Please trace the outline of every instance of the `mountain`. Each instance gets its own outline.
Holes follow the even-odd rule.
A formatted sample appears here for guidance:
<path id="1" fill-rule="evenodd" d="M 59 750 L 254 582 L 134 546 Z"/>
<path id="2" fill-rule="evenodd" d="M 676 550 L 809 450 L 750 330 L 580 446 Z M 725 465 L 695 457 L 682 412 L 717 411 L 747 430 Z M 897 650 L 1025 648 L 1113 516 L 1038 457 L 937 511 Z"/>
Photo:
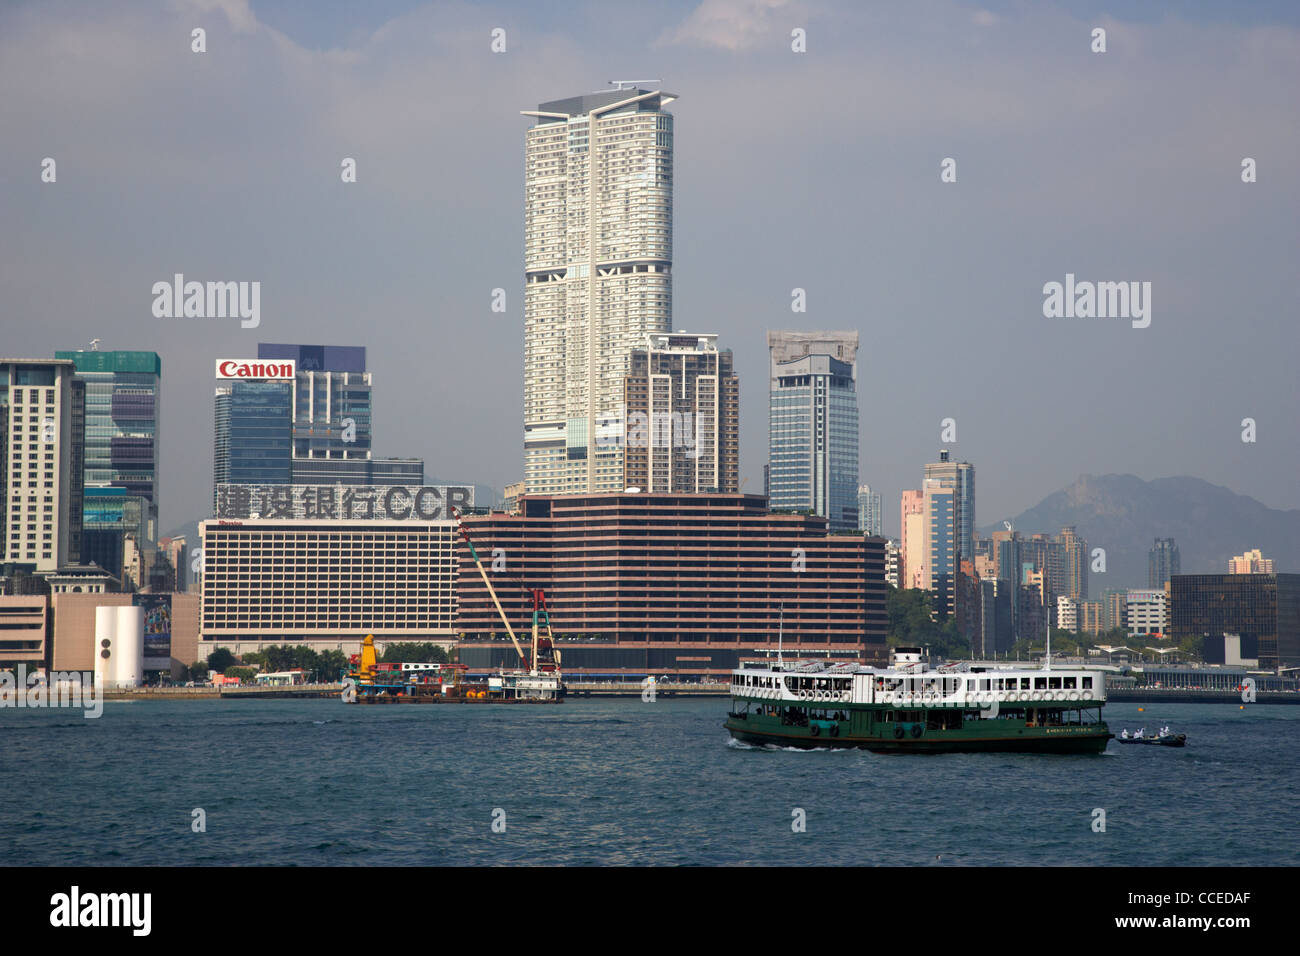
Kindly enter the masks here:
<path id="1" fill-rule="evenodd" d="M 1091 549 L 1101 547 L 1106 551 L 1107 574 L 1092 573 L 1088 590 L 1093 600 L 1108 588 L 1142 588 L 1147 587 L 1148 553 L 1156 537 L 1174 538 L 1180 552 L 1181 573 L 1226 573 L 1228 558 L 1256 547 L 1273 560 L 1276 571 L 1300 572 L 1300 510 L 1273 510 L 1254 499 L 1197 478 L 1182 476 L 1147 481 L 1132 475 L 1082 476 L 1072 485 L 1043 499 L 1040 503 L 1012 519 L 1015 529 L 1025 535 L 1040 532 L 1055 534 L 1064 526 L 1073 524 Z M 980 530 L 983 536 L 1003 528 L 1000 522 Z"/>

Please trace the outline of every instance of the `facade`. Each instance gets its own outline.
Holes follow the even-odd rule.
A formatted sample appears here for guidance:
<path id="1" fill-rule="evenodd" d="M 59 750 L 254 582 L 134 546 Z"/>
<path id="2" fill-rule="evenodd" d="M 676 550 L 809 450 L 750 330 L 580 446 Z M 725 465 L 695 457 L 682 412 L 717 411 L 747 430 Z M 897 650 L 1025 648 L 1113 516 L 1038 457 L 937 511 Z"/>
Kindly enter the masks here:
<path id="1" fill-rule="evenodd" d="M 623 449 L 617 444 L 597 440 L 620 431 L 617 410 L 623 399 L 629 356 L 652 333 L 668 333 L 672 327 L 673 117 L 665 109 L 677 96 L 658 90 L 619 89 L 543 103 L 522 113 L 537 120 L 525 135 L 524 468 L 528 493 L 563 493 L 623 490 Z"/>
<path id="2" fill-rule="evenodd" d="M 204 656 L 217 646 L 230 647 L 236 654 L 273 644 L 303 642 L 317 649 L 357 648 L 368 633 L 378 641 L 450 641 L 454 636 L 457 535 L 455 521 L 324 519 L 211 520 L 199 524 L 203 545 L 202 601 L 199 654 Z"/>
<path id="3" fill-rule="evenodd" d="M 1105 629 L 1104 603 L 1100 601 L 1080 601 L 1078 612 L 1078 632 L 1096 635 L 1102 633 Z"/>
<path id="4" fill-rule="evenodd" d="M 900 563 L 899 574 L 902 588 L 907 589 L 921 588 L 921 577 L 925 564 L 925 540 L 924 495 L 920 489 L 902 491 L 900 512 L 901 526 Z"/>
<path id="5" fill-rule="evenodd" d="M 143 663 L 146 672 L 180 674 L 181 668 L 189 666 L 206 656 L 207 651 L 200 652 L 198 646 L 200 600 L 196 594 L 60 593 L 51 598 L 54 670 L 92 671 L 96 664 L 96 607 L 144 607 Z"/>
<path id="6" fill-rule="evenodd" d="M 1180 575 L 1180 556 L 1178 548 L 1173 538 L 1156 538 L 1153 546 L 1149 553 L 1148 587 L 1152 589 L 1163 588 L 1173 575 Z"/>
<path id="7" fill-rule="evenodd" d="M 958 538 L 959 510 L 958 491 L 940 479 L 930 478 L 925 480 L 923 490 L 923 520 L 924 530 L 923 563 L 920 576 L 921 587 L 932 592 L 934 596 L 934 607 L 942 614 L 954 614 L 957 608 L 957 575 L 960 565 Z"/>
<path id="8" fill-rule="evenodd" d="M 881 493 L 873 492 L 869 485 L 860 485 L 858 489 L 858 530 L 868 535 L 879 537 L 882 533 L 883 521 Z"/>
<path id="9" fill-rule="evenodd" d="M 1162 637 L 1166 631 L 1167 615 L 1166 593 L 1163 589 L 1155 590 L 1128 590 L 1125 605 L 1125 620 L 1130 638 L 1145 636 Z"/>
<path id="10" fill-rule="evenodd" d="M 940 452 L 940 461 L 926 464 L 924 470 L 924 482 L 937 481 L 942 486 L 953 490 L 953 515 L 955 534 L 953 567 L 958 567 L 961 560 L 975 560 L 975 469 L 971 463 L 951 461 L 949 451 L 943 448 Z"/>
<path id="11" fill-rule="evenodd" d="M 769 494 L 772 510 L 809 512 L 828 518 L 831 530 L 853 530 L 858 526 L 857 492 L 859 459 L 859 414 L 856 390 L 856 357 L 859 341 L 858 332 L 812 332 L 782 331 L 767 333 L 770 356 L 769 406 Z"/>
<path id="12" fill-rule="evenodd" d="M 889 538 L 886 545 L 885 558 L 886 562 L 885 573 L 887 583 L 896 589 L 900 587 L 901 578 L 900 574 L 901 550 L 899 543 Z"/>
<path id="13" fill-rule="evenodd" d="M 159 446 L 161 359 L 154 351 L 92 350 L 56 351 L 55 358 L 73 361 L 77 379 L 85 385 L 85 435 L 82 563 L 94 562 L 117 577 L 121 577 L 124 536 L 129 533 L 150 544 L 156 540 L 159 493 Z"/>
<path id="14" fill-rule="evenodd" d="M 76 379 L 74 362 L 67 360 L 0 359 L 0 506 L 0 540 L 3 544 L 1 564 L 21 564 L 42 575 L 81 561 L 84 495 L 85 383 Z"/>
<path id="15" fill-rule="evenodd" d="M 1233 574 L 1274 574 L 1274 567 L 1272 559 L 1263 558 L 1260 549 L 1255 549 L 1229 559 L 1228 573 Z"/>
<path id="16" fill-rule="evenodd" d="M 664 495 L 528 496 L 523 500 L 523 515 L 468 516 L 463 523 L 481 556 L 500 554 L 507 570 L 495 585 L 512 627 L 528 631 L 533 610 L 529 589 L 544 589 L 566 678 L 722 675 L 743 659 L 762 659 L 782 641 L 786 656 L 879 661 L 885 660 L 885 539 L 828 533 L 824 517 L 769 513 L 760 495 Z M 459 660 L 476 671 L 517 661 L 496 610 L 467 551 L 462 548 L 458 595 Z"/>
<path id="17" fill-rule="evenodd" d="M 0 670 L 20 663 L 47 665 L 48 597 L 43 594 L 24 595 L 0 595 Z"/>
<path id="18" fill-rule="evenodd" d="M 1174 575 L 1170 584 L 1170 635 L 1174 640 L 1201 639 L 1206 642 L 1206 660 L 1213 660 L 1211 648 L 1216 647 L 1221 656 L 1226 635 L 1239 637 L 1240 657 L 1258 659 L 1260 667 L 1271 669 L 1300 665 L 1300 574 L 1265 574 Z"/>
<path id="19" fill-rule="evenodd" d="M 217 486 L 228 483 L 287 484 L 292 483 L 292 410 L 294 398 L 294 383 L 290 380 L 240 380 L 217 386 L 215 401 L 214 462 L 214 482 Z"/>
<path id="20" fill-rule="evenodd" d="M 1074 526 L 1065 526 L 1058 536 L 1057 541 L 1060 546 L 1063 594 L 1078 601 L 1085 601 L 1088 597 L 1089 555 L 1087 542 L 1078 535 Z"/>
<path id="21" fill-rule="evenodd" d="M 1127 590 L 1107 590 L 1103 596 L 1103 622 L 1105 631 L 1127 627 L 1126 614 Z"/>
<path id="22" fill-rule="evenodd" d="M 1062 595 L 1057 598 L 1056 609 L 1057 627 L 1071 632 L 1079 632 L 1080 604 L 1077 598 Z"/>
<path id="23" fill-rule="evenodd" d="M 630 352 L 623 407 L 623 433 L 616 438 L 624 450 L 624 487 L 656 493 L 736 493 L 739 486 L 739 381 L 734 373 L 732 352 L 718 350 L 716 334 L 658 334 L 648 335 L 642 347 Z"/>

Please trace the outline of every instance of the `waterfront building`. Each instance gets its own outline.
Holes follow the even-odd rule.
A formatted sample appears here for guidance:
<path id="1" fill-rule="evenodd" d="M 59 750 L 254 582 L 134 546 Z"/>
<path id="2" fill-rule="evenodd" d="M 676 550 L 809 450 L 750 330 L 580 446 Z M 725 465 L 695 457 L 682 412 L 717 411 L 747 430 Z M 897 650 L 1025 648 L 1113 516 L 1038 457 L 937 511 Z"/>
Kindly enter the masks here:
<path id="1" fill-rule="evenodd" d="M 214 443 L 214 485 L 229 483 L 290 484 L 292 480 L 292 412 L 294 384 L 291 377 L 285 379 L 237 380 L 216 387 Z"/>
<path id="2" fill-rule="evenodd" d="M 870 485 L 859 485 L 858 492 L 858 530 L 868 535 L 877 536 L 882 535 L 883 518 L 881 502 L 882 498 L 880 493 L 872 491 Z"/>
<path id="3" fill-rule="evenodd" d="M 1272 559 L 1264 558 L 1259 548 L 1245 552 L 1241 555 L 1230 558 L 1228 570 L 1229 574 L 1274 574 L 1274 565 Z"/>
<path id="4" fill-rule="evenodd" d="M 85 431 L 82 563 L 95 563 L 116 577 L 121 577 L 125 535 L 132 534 L 150 550 L 156 540 L 159 496 L 161 359 L 155 351 L 99 350 L 94 342 L 90 350 L 55 351 L 56 359 L 73 361 L 77 379 L 85 385 Z"/>
<path id="5" fill-rule="evenodd" d="M 673 116 L 664 109 L 677 97 L 661 90 L 618 89 L 541 103 L 536 109 L 521 112 L 537 121 L 525 134 L 524 478 L 529 494 L 623 490 L 623 449 L 618 441 L 597 441 L 619 433 L 618 407 L 622 404 L 630 354 L 652 333 L 669 333 L 672 328 Z"/>
<path id="6" fill-rule="evenodd" d="M 392 519 L 386 516 L 374 519 L 264 518 L 233 521 L 216 519 L 201 522 L 202 551 L 200 656 L 222 645 L 237 654 L 287 642 L 305 644 L 317 650 L 338 649 L 356 653 L 367 633 L 379 641 L 453 641 L 458 539 L 455 520 Z M 405 496 L 396 514 L 407 514 L 411 503 Z"/>
<path id="7" fill-rule="evenodd" d="M 463 523 L 480 555 L 502 554 L 509 576 L 499 575 L 498 594 L 514 628 L 528 630 L 533 611 L 530 589 L 544 589 L 566 678 L 722 675 L 745 659 L 762 659 L 782 641 L 787 659 L 885 660 L 885 538 L 829 534 L 825 517 L 768 512 L 763 496 L 750 494 L 552 496 L 528 494 L 520 515 L 494 514 L 467 517 Z M 474 671 L 514 664 L 516 658 L 495 607 L 467 551 L 461 550 L 457 628 L 463 635 L 457 653 Z"/>
<path id="8" fill-rule="evenodd" d="M 18 663 L 38 663 L 42 666 L 47 665 L 48 597 L 42 593 L 21 595 L 0 595 L 0 669 L 9 668 Z"/>
<path id="9" fill-rule="evenodd" d="M 150 681 L 162 674 L 178 679 L 187 667 L 206 657 L 212 648 L 200 650 L 198 641 L 200 602 L 198 594 L 166 593 L 77 593 L 66 591 L 51 596 L 53 669 L 64 671 L 91 671 L 95 669 L 98 649 L 96 637 L 96 607 L 138 607 L 143 608 L 144 624 L 142 664 L 146 679 Z"/>
<path id="10" fill-rule="evenodd" d="M 1239 638 L 1239 654 L 1241 658 L 1258 660 L 1260 667 L 1270 669 L 1300 665 L 1300 573 L 1249 574 L 1174 575 L 1170 582 L 1170 617 L 1169 636 L 1178 642 L 1190 638 L 1204 640 L 1207 661 L 1223 660 L 1226 635 Z"/>
<path id="11" fill-rule="evenodd" d="M 769 426 L 770 503 L 773 510 L 805 512 L 827 517 L 832 530 L 855 530 L 858 523 L 856 495 L 859 460 L 859 414 L 856 387 L 856 356 L 859 343 L 858 332 L 825 332 L 769 331 L 767 336 L 770 355 Z"/>
<path id="12" fill-rule="evenodd" d="M 0 507 L 0 539 L 3 543 L 1 565 L 25 565 L 30 572 L 46 575 L 80 562 L 82 548 L 85 423 L 85 383 L 77 378 L 72 360 L 0 359 Z"/>
<path id="13" fill-rule="evenodd" d="M 1166 595 L 1164 589 L 1128 590 L 1125 605 L 1125 619 L 1130 639 L 1142 636 L 1163 637 L 1166 629 L 1167 617 Z"/>
<path id="14" fill-rule="evenodd" d="M 1163 588 L 1173 575 L 1180 574 L 1180 552 L 1173 538 L 1156 538 L 1149 555 L 1148 589 Z"/>
<path id="15" fill-rule="evenodd" d="M 625 381 L 623 432 L 617 437 L 624 449 L 624 488 L 638 488 L 645 492 L 694 493 L 720 492 L 737 493 L 739 485 L 739 381 L 734 372 L 731 350 L 718 350 L 716 334 L 653 333 L 629 356 L 629 371 Z"/>
<path id="16" fill-rule="evenodd" d="M 1126 614 L 1127 591 L 1122 589 L 1112 589 L 1106 591 L 1103 596 L 1103 623 L 1105 631 L 1127 627 Z"/>

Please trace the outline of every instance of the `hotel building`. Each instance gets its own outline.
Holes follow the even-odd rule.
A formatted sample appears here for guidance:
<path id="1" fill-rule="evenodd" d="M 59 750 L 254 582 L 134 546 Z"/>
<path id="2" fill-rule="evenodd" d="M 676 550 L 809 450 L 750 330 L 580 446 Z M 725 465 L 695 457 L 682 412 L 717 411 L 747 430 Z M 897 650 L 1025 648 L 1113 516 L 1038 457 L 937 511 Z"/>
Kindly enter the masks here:
<path id="1" fill-rule="evenodd" d="M 565 676 L 723 675 L 744 659 L 763 659 L 783 641 L 786 656 L 875 661 L 885 660 L 885 538 L 829 534 L 824 517 L 768 513 L 763 495 L 668 495 L 616 494 L 593 496 L 526 496 L 519 515 L 492 514 L 464 519 L 479 555 L 498 555 L 506 564 L 493 583 L 514 629 L 529 631 L 533 606 L 527 589 L 544 588 Z M 458 596 L 459 659 L 474 671 L 512 664 L 517 660 L 496 610 L 467 552 L 462 548 Z"/>

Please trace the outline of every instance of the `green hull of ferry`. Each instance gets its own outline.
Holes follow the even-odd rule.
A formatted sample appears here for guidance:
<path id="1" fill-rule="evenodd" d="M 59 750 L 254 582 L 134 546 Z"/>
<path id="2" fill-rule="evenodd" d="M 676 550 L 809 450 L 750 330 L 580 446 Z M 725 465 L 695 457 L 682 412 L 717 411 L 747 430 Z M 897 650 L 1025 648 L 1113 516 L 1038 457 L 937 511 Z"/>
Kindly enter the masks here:
<path id="1" fill-rule="evenodd" d="M 1009 752 L 1064 754 L 1102 753 L 1113 735 L 1100 719 L 1100 708 L 1005 707 L 999 717 L 984 719 L 980 711 L 950 708 L 896 709 L 891 706 L 833 705 L 807 705 L 801 702 L 769 703 L 739 699 L 724 725 L 736 740 L 757 746 L 770 745 L 803 749 L 856 748 L 885 753 Z M 1095 722 L 1084 722 L 1085 711 L 1095 712 Z"/>

